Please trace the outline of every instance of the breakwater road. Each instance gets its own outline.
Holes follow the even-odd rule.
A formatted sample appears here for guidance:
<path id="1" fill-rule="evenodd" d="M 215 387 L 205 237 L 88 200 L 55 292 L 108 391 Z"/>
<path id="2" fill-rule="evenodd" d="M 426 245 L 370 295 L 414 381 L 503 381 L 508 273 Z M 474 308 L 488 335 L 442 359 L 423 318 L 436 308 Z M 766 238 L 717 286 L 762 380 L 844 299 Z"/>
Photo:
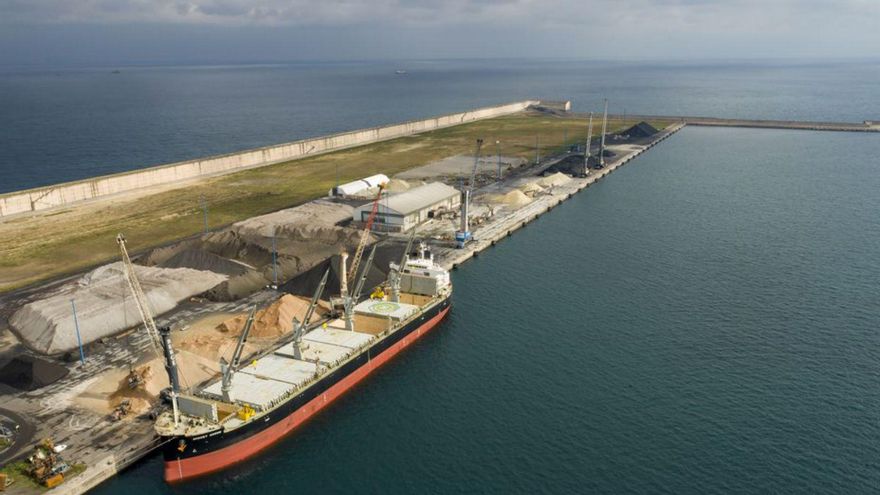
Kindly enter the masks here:
<path id="1" fill-rule="evenodd" d="M 654 121 L 677 122 L 683 124 L 697 126 L 730 127 L 738 127 L 776 129 L 810 130 L 819 131 L 860 132 L 880 132 L 880 121 L 867 120 L 859 123 L 833 122 L 773 120 L 745 119 L 737 119 L 691 116 L 634 115 L 609 115 L 609 119 L 625 119 L 629 121 Z"/>

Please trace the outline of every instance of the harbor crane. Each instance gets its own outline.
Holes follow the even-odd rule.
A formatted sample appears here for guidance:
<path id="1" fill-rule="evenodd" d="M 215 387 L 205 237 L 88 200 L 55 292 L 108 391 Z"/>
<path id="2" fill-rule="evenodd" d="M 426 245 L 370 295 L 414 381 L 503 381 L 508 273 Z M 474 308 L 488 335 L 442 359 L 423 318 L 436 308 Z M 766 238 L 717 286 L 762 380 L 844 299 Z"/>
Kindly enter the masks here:
<path id="1" fill-rule="evenodd" d="M 157 328 L 146 298 L 136 274 L 134 265 L 130 258 L 126 245 L 126 239 L 120 232 L 117 236 L 117 242 L 119 246 L 124 269 L 125 278 L 133 295 L 137 307 L 143 323 L 147 330 L 149 340 L 157 355 L 164 355 L 164 364 L 171 388 L 170 396 L 174 412 L 174 421 L 176 425 L 179 417 L 177 398 L 180 392 L 180 385 L 177 367 L 170 335 L 170 327 Z"/>
<path id="2" fill-rule="evenodd" d="M 469 229 L 469 209 L 470 197 L 475 185 L 476 177 L 483 140 L 481 138 L 476 140 L 476 149 L 474 155 L 474 163 L 468 184 L 462 187 L 460 224 L 460 228 L 455 234 L 456 244 L 459 249 L 463 248 L 468 241 L 472 239 L 472 235 Z"/>
<path id="3" fill-rule="evenodd" d="M 356 250 L 350 267 L 346 275 L 348 283 L 353 283 L 362 257 L 367 244 L 369 240 L 369 236 L 372 225 L 376 217 L 378 211 L 379 203 L 382 197 L 385 185 L 381 183 L 378 187 L 378 192 L 374 200 L 371 211 L 366 222 L 358 245 Z"/>
<path id="4" fill-rule="evenodd" d="M 588 131 L 585 150 L 584 154 L 584 158 L 583 177 L 587 176 L 589 172 L 589 160 L 591 156 L 592 129 L 593 127 L 593 112 L 590 112 L 589 116 Z"/>
<path id="5" fill-rule="evenodd" d="M 222 375 L 221 384 L 221 392 L 224 400 L 231 403 L 235 401 L 231 391 L 232 379 L 234 374 L 238 369 L 240 365 L 240 359 L 254 321 L 257 306 L 255 304 L 251 309 L 237 343 L 230 362 L 227 362 L 225 358 L 221 357 L 220 362 L 220 367 Z"/>
<path id="6" fill-rule="evenodd" d="M 604 104 L 603 121 L 602 128 L 602 132 L 599 151 L 598 163 L 597 168 L 603 168 L 605 164 L 604 158 L 605 152 L 605 139 L 607 127 L 608 100 L 605 98 Z"/>

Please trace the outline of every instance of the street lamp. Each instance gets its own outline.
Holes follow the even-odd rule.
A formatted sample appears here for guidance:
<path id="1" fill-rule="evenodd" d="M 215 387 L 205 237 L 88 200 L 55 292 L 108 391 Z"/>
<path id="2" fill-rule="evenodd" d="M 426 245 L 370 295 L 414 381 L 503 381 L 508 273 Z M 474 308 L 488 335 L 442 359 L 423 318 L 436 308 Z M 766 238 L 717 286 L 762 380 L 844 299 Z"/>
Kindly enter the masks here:
<path id="1" fill-rule="evenodd" d="M 502 178 L 502 166 L 501 161 L 500 140 L 496 140 L 495 145 L 496 143 L 497 165 L 497 178 L 500 182 Z"/>

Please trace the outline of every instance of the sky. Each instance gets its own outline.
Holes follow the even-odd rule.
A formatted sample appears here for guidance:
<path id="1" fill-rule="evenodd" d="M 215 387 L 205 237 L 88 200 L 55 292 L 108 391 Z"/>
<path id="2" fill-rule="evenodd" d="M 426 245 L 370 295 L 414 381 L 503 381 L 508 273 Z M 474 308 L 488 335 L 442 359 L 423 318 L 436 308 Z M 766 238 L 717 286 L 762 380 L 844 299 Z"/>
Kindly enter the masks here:
<path id="1" fill-rule="evenodd" d="M 824 59 L 877 57 L 880 40 L 880 0 L 341 0 L 0 0 L 0 66 L 12 66 L 210 63 L 254 63 L 308 60 L 344 60 L 541 57 L 613 60 Z"/>

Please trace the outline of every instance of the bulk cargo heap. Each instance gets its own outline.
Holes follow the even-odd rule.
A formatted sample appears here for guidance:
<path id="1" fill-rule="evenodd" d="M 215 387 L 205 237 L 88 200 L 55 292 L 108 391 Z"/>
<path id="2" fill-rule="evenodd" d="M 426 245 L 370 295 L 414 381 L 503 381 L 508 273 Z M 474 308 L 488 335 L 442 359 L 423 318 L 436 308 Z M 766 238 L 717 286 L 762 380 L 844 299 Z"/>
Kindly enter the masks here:
<path id="1" fill-rule="evenodd" d="M 358 301 L 375 248 L 352 291 L 348 290 L 345 266 L 346 254 L 342 256 L 341 295 L 331 300 L 339 318 L 327 320 L 310 329 L 308 324 L 328 278 L 329 270 L 325 273 L 302 323 L 294 320 L 294 330 L 290 336 L 244 364 L 239 363 L 253 317 L 252 311 L 231 360 L 221 360 L 221 378 L 199 389 L 187 392 L 180 390 L 170 339 L 164 339 L 162 343 L 172 389 L 167 395 L 172 405 L 156 419 L 155 430 L 166 442 L 163 448 L 166 482 L 179 481 L 225 468 L 254 455 L 275 442 L 325 407 L 376 369 L 437 325 L 449 311 L 452 288 L 449 272 L 437 265 L 427 247 L 422 242 L 413 254 L 406 252 L 399 264 L 393 264 L 385 290 L 377 288 L 368 299 Z"/>

